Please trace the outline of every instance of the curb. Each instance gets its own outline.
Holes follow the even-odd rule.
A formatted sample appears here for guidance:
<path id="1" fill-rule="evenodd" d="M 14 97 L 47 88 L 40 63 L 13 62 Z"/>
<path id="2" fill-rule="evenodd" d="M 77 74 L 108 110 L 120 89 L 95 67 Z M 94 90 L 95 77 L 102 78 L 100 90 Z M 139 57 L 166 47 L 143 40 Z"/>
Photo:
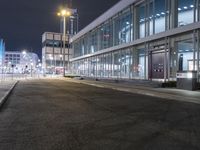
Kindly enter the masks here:
<path id="1" fill-rule="evenodd" d="M 0 100 L 0 108 L 1 108 L 10 95 L 15 87 L 19 81 L 17 81 L 13 84 L 15 85 L 12 85 L 12 86 L 4 95 Z"/>
<path id="2" fill-rule="evenodd" d="M 159 98 L 170 100 L 178 101 L 183 102 L 188 102 L 193 103 L 200 104 L 200 102 L 199 98 L 191 98 L 180 95 L 178 95 L 166 93 L 156 91 L 152 91 L 133 89 L 132 90 L 120 88 L 110 88 L 111 89 L 124 92 L 128 92 L 130 93 L 143 95 L 148 96 Z M 106 87 L 104 88 L 109 88 L 109 87 L 104 86 Z"/>
<path id="3" fill-rule="evenodd" d="M 81 82 L 79 81 L 65 80 L 66 81 L 82 84 L 88 85 L 101 88 L 105 88 L 119 91 L 124 92 L 132 93 L 134 94 L 138 94 L 154 97 L 165 99 L 178 101 L 183 102 L 188 102 L 193 103 L 200 104 L 200 102 L 199 98 L 195 98 L 193 97 L 191 98 L 180 95 L 177 95 L 166 93 L 155 91 L 143 90 L 135 88 L 136 89 L 131 89 L 131 90 L 129 89 L 117 87 L 115 87 L 104 85 L 100 85 L 93 83 Z"/>

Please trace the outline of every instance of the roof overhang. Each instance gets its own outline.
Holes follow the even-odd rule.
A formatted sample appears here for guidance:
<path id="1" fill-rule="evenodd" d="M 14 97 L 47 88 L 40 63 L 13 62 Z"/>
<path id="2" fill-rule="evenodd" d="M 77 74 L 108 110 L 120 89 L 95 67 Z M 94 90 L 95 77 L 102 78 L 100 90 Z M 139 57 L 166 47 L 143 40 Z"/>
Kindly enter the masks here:
<path id="1" fill-rule="evenodd" d="M 122 0 L 116 4 L 100 16 L 92 22 L 89 25 L 82 29 L 82 30 L 72 37 L 72 42 L 76 40 L 84 35 L 95 28 L 103 23 L 107 20 L 115 15 L 119 12 L 121 11 L 138 0 Z"/>

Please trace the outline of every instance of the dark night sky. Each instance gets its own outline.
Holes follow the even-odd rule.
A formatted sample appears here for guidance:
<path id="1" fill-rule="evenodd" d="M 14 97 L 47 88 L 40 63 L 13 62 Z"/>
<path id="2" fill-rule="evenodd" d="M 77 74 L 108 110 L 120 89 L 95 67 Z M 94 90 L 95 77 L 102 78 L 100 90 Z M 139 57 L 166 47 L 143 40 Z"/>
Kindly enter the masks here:
<path id="1" fill-rule="evenodd" d="M 59 19 L 56 15 L 58 8 L 62 5 L 64 0 L 0 0 L 0 37 L 6 41 L 6 50 L 19 50 L 26 49 L 31 50 L 41 55 L 41 50 L 42 48 L 41 43 L 41 39 L 42 33 L 46 31 L 59 32 Z M 73 7 L 78 9 L 80 19 L 79 20 L 80 30 L 87 25 L 101 14 L 112 6 L 120 0 L 73 0 Z"/>

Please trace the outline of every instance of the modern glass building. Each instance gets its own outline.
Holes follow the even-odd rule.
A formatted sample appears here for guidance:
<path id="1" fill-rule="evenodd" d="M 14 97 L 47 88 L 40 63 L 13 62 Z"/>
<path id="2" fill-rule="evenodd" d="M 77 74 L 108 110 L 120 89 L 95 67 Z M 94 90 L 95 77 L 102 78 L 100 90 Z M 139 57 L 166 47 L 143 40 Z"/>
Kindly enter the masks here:
<path id="1" fill-rule="evenodd" d="M 95 20 L 72 38 L 72 42 L 74 53 L 73 57 L 71 60 L 71 68 L 73 73 L 78 75 L 99 78 L 135 79 L 158 80 L 163 81 L 176 80 L 176 75 L 177 71 L 197 71 L 199 77 L 200 61 L 199 62 L 200 53 L 200 0 L 122 0 L 115 5 L 101 16 Z"/>

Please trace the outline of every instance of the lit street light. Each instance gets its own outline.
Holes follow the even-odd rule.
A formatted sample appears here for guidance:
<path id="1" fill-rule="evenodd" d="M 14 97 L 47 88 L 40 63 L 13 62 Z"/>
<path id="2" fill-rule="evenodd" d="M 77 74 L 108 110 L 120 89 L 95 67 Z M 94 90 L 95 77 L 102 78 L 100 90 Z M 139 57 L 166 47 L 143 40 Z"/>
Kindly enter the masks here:
<path id="1" fill-rule="evenodd" d="M 70 17 L 71 16 L 71 12 L 65 9 L 61 10 L 61 11 L 57 13 L 57 15 L 63 18 L 63 75 L 65 78 L 65 49 L 66 35 L 66 17 Z M 67 66 L 69 70 L 69 47 L 68 49 L 68 66 Z M 68 42 L 69 44 L 69 41 Z"/>
<path id="2" fill-rule="evenodd" d="M 24 49 L 22 52 L 23 55 L 26 55 L 27 53 Z"/>

